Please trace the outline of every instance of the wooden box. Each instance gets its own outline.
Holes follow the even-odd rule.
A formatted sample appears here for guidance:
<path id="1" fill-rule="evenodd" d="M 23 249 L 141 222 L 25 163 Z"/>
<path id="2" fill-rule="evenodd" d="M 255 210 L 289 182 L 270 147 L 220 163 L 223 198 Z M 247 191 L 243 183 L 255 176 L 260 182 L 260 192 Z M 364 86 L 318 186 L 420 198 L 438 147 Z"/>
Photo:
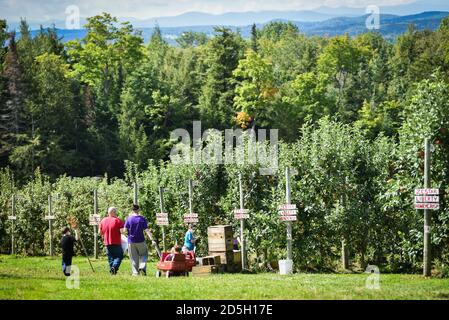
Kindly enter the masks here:
<path id="1" fill-rule="evenodd" d="M 218 273 L 219 268 L 217 266 L 213 265 L 208 265 L 206 266 L 196 266 L 192 268 L 192 276 L 207 276 L 211 274 L 215 274 Z"/>
<path id="2" fill-rule="evenodd" d="M 234 260 L 234 255 L 233 251 L 215 252 L 211 252 L 210 250 L 209 255 L 214 256 L 219 256 L 220 258 L 220 263 L 225 265 L 230 264 L 232 264 Z"/>
<path id="3" fill-rule="evenodd" d="M 209 252 L 222 252 L 229 251 L 233 249 L 233 234 L 232 227 L 227 225 L 220 225 L 218 226 L 212 226 L 208 228 L 208 246 Z"/>
<path id="4" fill-rule="evenodd" d="M 213 265 L 220 265 L 221 263 L 220 256 L 208 256 L 206 257 L 198 257 L 197 259 L 198 263 L 200 266 Z"/>
<path id="5" fill-rule="evenodd" d="M 236 265 L 237 264 L 241 265 L 241 259 L 242 261 L 241 255 L 241 251 L 239 250 L 234 250 L 233 253 L 233 261 Z"/>

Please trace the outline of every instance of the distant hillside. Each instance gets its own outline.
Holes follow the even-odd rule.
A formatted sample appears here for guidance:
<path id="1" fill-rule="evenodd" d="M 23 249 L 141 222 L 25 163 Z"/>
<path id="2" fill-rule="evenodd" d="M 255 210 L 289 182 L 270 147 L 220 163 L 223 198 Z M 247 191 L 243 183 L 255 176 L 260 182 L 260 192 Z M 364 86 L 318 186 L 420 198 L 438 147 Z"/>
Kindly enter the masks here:
<path id="1" fill-rule="evenodd" d="M 449 15 L 449 12 L 440 12 L 425 12 L 418 14 L 405 16 L 385 15 L 380 15 L 380 30 L 375 30 L 387 38 L 392 39 L 405 32 L 410 24 L 414 24 L 418 30 L 422 30 L 426 29 L 435 30 L 439 26 L 442 19 Z M 344 17 L 328 19 L 324 21 L 316 22 L 292 21 L 293 20 L 275 19 L 282 21 L 291 21 L 298 26 L 301 32 L 309 35 L 330 36 L 341 35 L 347 33 L 352 36 L 367 32 L 365 23 L 368 15 L 356 17 Z M 202 32 L 212 36 L 214 32 L 214 25 L 206 26 L 167 27 L 161 27 L 163 35 L 168 42 L 172 44 L 176 44 L 175 39 L 180 36 L 183 32 L 189 31 Z M 58 34 L 65 41 L 84 37 L 87 31 L 83 30 L 70 30 L 58 29 Z M 243 37 L 247 38 L 250 37 L 251 25 L 241 27 L 233 26 L 229 26 L 231 29 L 240 31 Z M 139 28 L 142 32 L 145 42 L 149 40 L 153 32 L 154 28 Z M 256 24 L 260 28 L 266 24 Z M 39 31 L 32 31 L 35 34 Z"/>

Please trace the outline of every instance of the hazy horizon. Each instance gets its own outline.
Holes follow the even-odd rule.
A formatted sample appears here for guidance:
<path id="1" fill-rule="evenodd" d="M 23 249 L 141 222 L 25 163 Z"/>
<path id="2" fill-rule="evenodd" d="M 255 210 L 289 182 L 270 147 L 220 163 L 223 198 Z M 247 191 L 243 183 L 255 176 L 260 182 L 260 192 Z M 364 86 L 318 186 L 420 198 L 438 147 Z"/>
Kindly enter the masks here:
<path id="1" fill-rule="evenodd" d="M 179 0 L 175 1 L 153 0 L 133 0 L 129 1 L 113 0 L 100 0 L 95 2 L 86 0 L 47 0 L 38 2 L 31 0 L 0 0 L 0 6 L 2 10 L 0 17 L 9 21 L 16 22 L 23 18 L 30 22 L 35 21 L 46 22 L 66 20 L 66 7 L 73 5 L 78 7 L 82 18 L 89 17 L 103 12 L 107 12 L 120 18 L 127 18 L 141 20 L 164 17 L 173 17 L 191 12 L 195 12 L 216 15 L 231 13 L 272 11 L 312 11 L 324 6 L 335 8 L 341 7 L 358 8 L 363 8 L 369 5 L 385 6 L 386 7 L 417 2 L 416 0 L 320 0 L 312 2 L 308 0 L 252 0 L 248 1 L 242 0 Z"/>

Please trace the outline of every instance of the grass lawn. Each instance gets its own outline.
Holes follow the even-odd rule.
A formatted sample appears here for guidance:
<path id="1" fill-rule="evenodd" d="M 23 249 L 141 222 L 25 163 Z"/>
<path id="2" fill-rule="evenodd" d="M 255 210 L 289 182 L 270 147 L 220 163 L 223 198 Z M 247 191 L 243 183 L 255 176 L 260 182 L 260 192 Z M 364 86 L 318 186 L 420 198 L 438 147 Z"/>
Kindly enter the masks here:
<path id="1" fill-rule="evenodd" d="M 103 259 L 92 261 L 96 272 L 92 272 L 86 259 L 82 257 L 75 257 L 73 264 L 80 268 L 80 288 L 71 290 L 66 288 L 65 278 L 60 270 L 60 258 L 39 257 L 27 258 L 22 257 L 0 256 L 0 299 L 201 299 L 337 299 L 449 299 L 449 279 L 425 279 L 419 275 L 382 274 L 380 278 L 380 290 L 367 289 L 365 285 L 368 274 L 297 274 L 290 276 L 281 276 L 273 273 L 255 274 L 224 274 L 198 278 L 191 277 L 155 278 L 155 262 L 149 263 L 148 277 L 134 277 L 130 275 L 131 269 L 129 260 L 125 259 L 117 276 L 110 276 L 107 269 L 107 262 Z"/>

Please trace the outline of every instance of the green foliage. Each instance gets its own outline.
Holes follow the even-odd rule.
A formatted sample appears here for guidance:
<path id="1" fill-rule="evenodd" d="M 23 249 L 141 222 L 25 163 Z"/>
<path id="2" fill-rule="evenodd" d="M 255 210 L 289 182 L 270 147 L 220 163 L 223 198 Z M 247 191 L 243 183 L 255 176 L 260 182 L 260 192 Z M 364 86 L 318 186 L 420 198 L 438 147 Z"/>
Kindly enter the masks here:
<path id="1" fill-rule="evenodd" d="M 291 22 L 286 22 L 288 23 L 274 21 L 269 23 L 264 26 L 260 33 L 262 38 L 267 38 L 275 41 L 279 40 L 285 36 L 293 35 L 298 33 L 299 31 L 298 27 Z"/>
<path id="2" fill-rule="evenodd" d="M 184 32 L 180 37 L 176 39 L 176 41 L 180 46 L 182 48 L 194 47 L 201 46 L 207 43 L 208 39 L 207 34 L 201 32 L 197 32 L 189 31 L 188 32 Z"/>
<path id="3" fill-rule="evenodd" d="M 17 41 L 12 33 L 5 49 L 6 22 L 0 21 L 0 143 L 0 204 L 1 208 L 0 227 L 1 251 L 9 251 L 9 224 L 7 220 L 12 192 L 19 195 L 17 233 L 20 253 L 40 255 L 48 252 L 48 224 L 43 219 L 48 194 L 54 195 L 57 230 L 67 224 L 68 217 L 74 215 L 79 219 L 87 248 L 92 249 L 93 230 L 88 225 L 88 217 L 92 210 L 92 191 L 99 189 L 101 214 L 112 204 L 118 207 L 124 219 L 132 202 L 131 183 L 138 180 L 143 211 L 160 242 L 162 230 L 154 224 L 155 213 L 159 211 L 158 186 L 164 187 L 171 226 L 166 230 L 168 246 L 180 241 L 186 229 L 181 217 L 188 211 L 187 179 L 196 180 L 194 208 L 200 215 L 199 234 L 199 254 L 207 252 L 206 229 L 210 224 L 231 223 L 237 231 L 238 222 L 232 218 L 232 210 L 238 206 L 238 173 L 242 173 L 246 193 L 245 206 L 252 211 L 246 233 L 253 269 L 266 268 L 268 262 L 285 256 L 284 226 L 278 219 L 276 206 L 284 201 L 284 170 L 287 166 L 299 170 L 292 183 L 292 198 L 299 208 L 299 221 L 294 224 L 294 257 L 296 265 L 303 270 L 336 269 L 342 239 L 347 243 L 352 261 L 362 268 L 367 262 L 382 265 L 386 271 L 418 271 L 422 258 L 422 215 L 413 210 L 411 196 L 415 187 L 422 185 L 422 151 L 424 137 L 434 143 L 432 184 L 445 192 L 441 197 L 441 211 L 433 216 L 434 229 L 432 241 L 435 260 L 440 266 L 447 260 L 449 214 L 447 208 L 449 155 L 448 138 L 449 123 L 448 112 L 449 39 L 447 18 L 436 31 L 417 31 L 412 27 L 394 42 L 388 42 L 378 34 L 370 32 L 354 37 L 306 37 L 291 23 L 271 22 L 260 31 L 253 25 L 251 41 L 244 41 L 239 33 L 227 28 L 218 28 L 210 40 L 204 34 L 186 33 L 178 41 L 179 47 L 172 47 L 165 41 L 160 28 L 156 27 L 149 43 L 144 46 L 141 34 L 128 23 L 119 23 L 116 18 L 105 13 L 88 19 L 85 39 L 62 44 L 54 28 L 40 30 L 33 38 L 25 19 L 20 24 L 21 37 Z M 193 120 L 201 120 L 203 128 L 227 129 L 239 124 L 244 130 L 249 127 L 278 128 L 281 137 L 278 171 L 272 176 L 259 175 L 262 164 L 236 165 L 191 164 L 178 165 L 168 161 L 171 147 L 170 132 L 178 127 L 190 131 Z M 86 176 L 106 175 L 114 178 L 94 179 Z"/>
<path id="4" fill-rule="evenodd" d="M 235 84 L 233 77 L 233 72 L 238 65 L 239 61 L 243 54 L 243 41 L 239 35 L 226 28 L 216 28 L 217 35 L 209 41 L 205 48 L 206 52 L 205 63 L 207 67 L 206 72 L 206 78 L 200 99 L 200 113 L 204 122 L 206 122 L 207 127 L 222 129 L 227 128 L 227 125 L 232 122 L 233 111 L 232 104 L 233 106 Z"/>
<path id="5" fill-rule="evenodd" d="M 235 90 L 236 95 L 234 99 L 234 105 L 237 111 L 243 111 L 253 116 L 255 122 L 258 126 L 263 127 L 269 126 L 272 115 L 272 110 L 271 106 L 278 89 L 274 87 L 274 81 L 272 64 L 253 51 L 248 49 L 244 59 L 240 60 L 238 67 L 234 70 L 233 75 L 240 80 Z"/>

